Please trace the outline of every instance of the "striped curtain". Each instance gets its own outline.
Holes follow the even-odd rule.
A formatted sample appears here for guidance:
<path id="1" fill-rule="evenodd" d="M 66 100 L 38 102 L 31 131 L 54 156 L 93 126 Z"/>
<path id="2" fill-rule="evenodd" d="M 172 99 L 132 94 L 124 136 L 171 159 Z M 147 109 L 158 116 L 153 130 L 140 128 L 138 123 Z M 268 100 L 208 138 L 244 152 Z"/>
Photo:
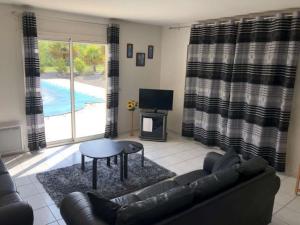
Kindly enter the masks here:
<path id="1" fill-rule="evenodd" d="M 26 92 L 26 115 L 27 125 L 28 143 L 28 147 L 30 151 L 36 151 L 42 148 L 46 148 L 45 132 L 44 123 L 43 108 L 43 104 L 41 95 L 40 90 L 40 80 L 39 59 L 37 37 L 37 33 L 36 18 L 34 13 L 30 12 L 25 12 L 22 17 L 23 27 L 24 54 L 25 68 Z"/>
<path id="2" fill-rule="evenodd" d="M 108 55 L 108 76 L 107 99 L 107 108 L 106 117 L 105 138 L 113 138 L 118 136 L 118 115 L 119 93 L 119 31 L 119 25 L 112 24 L 108 26 L 107 31 Z"/>
<path id="3" fill-rule="evenodd" d="M 285 171 L 285 165 L 287 142 L 287 137 L 296 71 L 300 46 L 300 15 L 296 11 L 291 18 L 278 13 L 275 18 L 269 19 L 256 18 L 250 21 L 242 20 L 235 24 L 230 23 L 225 25 L 203 26 L 196 25 L 192 27 L 187 63 L 187 70 L 183 126 L 182 132 L 184 136 L 193 137 L 197 140 L 209 146 L 217 146 L 225 150 L 233 149 L 242 154 L 246 159 L 256 155 L 263 156 L 274 167 L 279 171 Z"/>

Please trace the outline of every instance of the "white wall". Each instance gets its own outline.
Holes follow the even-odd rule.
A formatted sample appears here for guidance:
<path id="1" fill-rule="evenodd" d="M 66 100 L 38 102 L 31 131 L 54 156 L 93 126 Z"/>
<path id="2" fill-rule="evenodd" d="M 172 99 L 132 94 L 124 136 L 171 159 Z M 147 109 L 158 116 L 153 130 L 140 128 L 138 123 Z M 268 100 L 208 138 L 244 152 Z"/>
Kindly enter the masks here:
<path id="1" fill-rule="evenodd" d="M 0 6 L 0 27 L 1 31 L 0 38 L 0 123 L 10 121 L 17 121 L 21 122 L 23 128 L 23 132 L 24 136 L 26 133 L 25 106 L 25 96 L 23 68 L 21 51 L 22 47 L 21 40 L 21 34 L 19 22 L 17 17 L 11 14 L 13 8 L 8 6 Z M 24 145 L 27 146 L 26 138 L 23 137 Z"/>
<path id="2" fill-rule="evenodd" d="M 120 24 L 120 95 L 119 130 L 120 134 L 129 130 L 129 113 L 126 108 L 127 99 L 131 98 L 138 99 L 138 88 L 142 87 L 155 88 L 159 87 L 160 65 L 160 49 L 161 27 L 121 21 L 113 21 Z M 15 121 L 19 121 L 22 125 L 23 130 L 24 150 L 27 150 L 27 136 L 26 131 L 24 73 L 23 67 L 22 46 L 22 34 L 20 18 L 11 12 L 16 11 L 18 15 L 23 10 L 18 7 L 0 4 L 0 26 L 1 30 L 0 41 L 0 122 Z M 106 31 L 105 26 L 79 22 L 82 21 L 104 23 L 108 23 L 109 19 L 93 17 L 43 10 L 35 10 L 38 20 L 38 32 L 40 37 L 54 39 L 63 39 L 67 40 L 69 36 L 76 41 L 94 41 L 106 43 Z M 150 60 L 146 59 L 146 67 L 135 67 L 135 55 L 133 59 L 126 59 L 126 44 L 130 42 L 134 45 L 134 53 L 139 52 L 147 53 L 147 45 L 154 45 L 154 59 Z M 135 127 L 137 128 L 137 112 L 136 115 Z M 76 22 L 66 21 L 69 19 L 76 20 Z"/>
<path id="3" fill-rule="evenodd" d="M 186 66 L 187 48 L 189 40 L 190 28 L 176 29 L 172 29 L 171 31 L 168 27 L 164 27 L 162 31 L 162 53 L 161 66 L 160 89 L 169 89 L 174 90 L 173 110 L 169 112 L 168 119 L 168 129 L 176 133 L 181 133 L 181 128 L 183 111 L 184 93 L 185 82 Z"/>
<path id="4" fill-rule="evenodd" d="M 161 27 L 134 23 L 130 23 L 122 21 L 117 21 L 120 26 L 120 77 L 119 122 L 119 132 L 122 133 L 130 131 L 130 114 L 126 108 L 128 99 L 133 99 L 138 100 L 138 94 L 139 88 L 159 88 L 160 78 L 160 68 L 161 62 L 160 58 L 161 48 L 160 49 L 161 42 Z M 135 56 L 136 52 L 144 52 L 146 55 L 145 67 L 136 67 Z M 134 50 L 134 58 L 127 58 L 126 53 L 127 43 L 132 43 Z M 148 45 L 154 45 L 154 59 L 147 59 L 147 51 Z M 136 129 L 138 126 L 138 113 L 136 110 L 135 115 L 135 120 L 134 124 Z"/>

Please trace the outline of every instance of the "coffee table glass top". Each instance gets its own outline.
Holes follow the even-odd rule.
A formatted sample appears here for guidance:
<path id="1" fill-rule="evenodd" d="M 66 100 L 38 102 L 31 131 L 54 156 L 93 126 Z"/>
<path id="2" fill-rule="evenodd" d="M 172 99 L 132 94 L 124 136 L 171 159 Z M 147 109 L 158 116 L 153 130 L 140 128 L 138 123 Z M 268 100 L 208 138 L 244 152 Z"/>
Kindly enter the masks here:
<path id="1" fill-rule="evenodd" d="M 113 141 L 109 139 L 100 139 L 98 140 L 88 141 L 81 144 L 80 145 L 79 149 L 82 155 L 86 156 L 87 157 L 99 159 L 104 158 L 115 156 L 119 154 L 123 151 L 124 147 L 120 144 L 117 142 Z"/>

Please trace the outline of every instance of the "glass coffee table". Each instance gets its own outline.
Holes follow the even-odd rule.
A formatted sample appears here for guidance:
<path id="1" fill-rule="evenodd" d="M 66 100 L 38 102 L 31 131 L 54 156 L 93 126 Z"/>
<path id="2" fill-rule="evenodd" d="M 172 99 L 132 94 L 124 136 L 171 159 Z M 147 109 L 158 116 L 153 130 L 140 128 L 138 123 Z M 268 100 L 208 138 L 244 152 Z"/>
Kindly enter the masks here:
<path id="1" fill-rule="evenodd" d="M 113 141 L 109 139 L 100 139 L 98 140 L 88 141 L 81 144 L 80 145 L 79 149 L 81 153 L 81 168 L 84 172 L 85 168 L 85 157 L 88 157 L 93 159 L 93 172 L 92 185 L 93 189 L 97 189 L 97 160 L 102 159 L 106 158 L 107 160 L 107 165 L 110 166 L 110 157 L 116 156 L 120 155 L 121 162 L 120 163 L 120 180 L 123 181 L 124 168 L 123 163 L 123 151 L 124 147 L 120 144 L 117 142 Z"/>

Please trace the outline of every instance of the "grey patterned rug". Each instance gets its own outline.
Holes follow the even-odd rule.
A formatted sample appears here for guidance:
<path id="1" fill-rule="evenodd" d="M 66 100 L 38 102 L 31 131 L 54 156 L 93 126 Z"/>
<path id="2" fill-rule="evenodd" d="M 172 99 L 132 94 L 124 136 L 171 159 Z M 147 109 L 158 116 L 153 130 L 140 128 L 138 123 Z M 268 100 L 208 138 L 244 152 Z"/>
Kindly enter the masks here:
<path id="1" fill-rule="evenodd" d="M 117 166 L 111 159 L 111 168 L 106 167 L 106 160 L 98 160 L 98 184 L 97 192 L 104 197 L 111 199 L 134 191 L 158 182 L 165 179 L 175 176 L 176 174 L 162 167 L 145 157 L 145 163 L 144 167 L 141 167 L 141 158 L 140 154 L 130 154 L 128 161 L 128 179 L 123 182 L 120 181 L 119 163 Z M 59 206 L 63 198 L 69 193 L 77 191 L 82 192 L 93 191 L 92 187 L 92 160 L 86 163 L 85 171 L 81 171 L 81 164 L 76 164 L 71 166 L 37 174 L 37 178 L 42 184 L 47 192 L 57 205 Z"/>

